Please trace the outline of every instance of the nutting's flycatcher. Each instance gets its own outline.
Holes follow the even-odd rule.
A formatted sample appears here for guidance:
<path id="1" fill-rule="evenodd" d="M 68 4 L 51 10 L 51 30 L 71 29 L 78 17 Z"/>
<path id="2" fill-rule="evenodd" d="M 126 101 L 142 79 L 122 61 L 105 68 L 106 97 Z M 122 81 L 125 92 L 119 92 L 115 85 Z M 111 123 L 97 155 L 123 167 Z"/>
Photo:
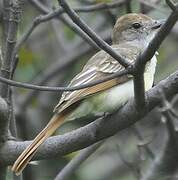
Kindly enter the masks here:
<path id="1" fill-rule="evenodd" d="M 127 102 L 129 98 L 134 96 L 133 79 L 131 76 L 124 75 L 124 76 L 113 79 L 91 87 L 71 92 L 64 92 L 58 104 L 55 108 L 53 116 L 45 128 L 41 131 L 30 145 L 26 148 L 13 165 L 12 169 L 18 176 L 32 158 L 42 143 L 50 136 L 54 133 L 57 128 L 61 126 L 64 122 L 87 116 L 93 116 L 97 114 L 106 112 L 110 113 L 117 109 Z M 138 55 L 143 52 L 161 25 L 161 23 L 143 14 L 133 14 L 135 13 L 125 15 L 119 18 L 116 23 L 113 30 L 113 43 L 112 47 L 119 54 L 132 63 L 134 63 Z M 119 63 L 104 51 L 98 51 L 88 62 L 77 76 L 75 76 L 69 85 L 69 87 L 85 84 L 110 75 L 124 69 Z M 154 56 L 146 65 L 144 74 L 145 90 L 147 91 L 152 87 L 154 78 L 156 63 L 156 57 Z"/>

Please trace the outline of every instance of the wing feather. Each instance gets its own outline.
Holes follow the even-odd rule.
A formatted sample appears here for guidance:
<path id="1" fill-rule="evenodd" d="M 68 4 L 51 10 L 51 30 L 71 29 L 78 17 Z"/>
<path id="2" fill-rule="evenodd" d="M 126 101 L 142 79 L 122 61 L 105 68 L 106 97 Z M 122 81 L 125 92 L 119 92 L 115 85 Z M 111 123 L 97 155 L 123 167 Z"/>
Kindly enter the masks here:
<path id="1" fill-rule="evenodd" d="M 75 76 L 71 82 L 68 86 L 68 87 L 72 87 L 88 83 L 108 76 L 116 72 L 120 71 L 124 69 L 124 67 L 122 66 L 114 59 L 109 55 L 103 51 L 100 51 L 92 57 L 84 67 L 82 71 L 76 76 Z M 61 99 L 53 111 L 59 113 L 74 103 L 83 99 L 90 95 L 94 94 L 101 91 L 111 88 L 117 85 L 125 82 L 130 78 L 132 77 L 125 75 L 126 76 L 119 77 L 97 85 L 83 89 L 70 92 L 64 92 L 62 95 Z M 125 48 L 118 45 L 116 45 L 112 47 L 121 55 L 125 58 L 126 54 L 127 55 L 127 59 L 133 62 L 136 58 L 137 57 L 139 52 L 138 49 L 131 48 L 125 47 Z M 131 49 L 131 51 L 128 50 Z"/>

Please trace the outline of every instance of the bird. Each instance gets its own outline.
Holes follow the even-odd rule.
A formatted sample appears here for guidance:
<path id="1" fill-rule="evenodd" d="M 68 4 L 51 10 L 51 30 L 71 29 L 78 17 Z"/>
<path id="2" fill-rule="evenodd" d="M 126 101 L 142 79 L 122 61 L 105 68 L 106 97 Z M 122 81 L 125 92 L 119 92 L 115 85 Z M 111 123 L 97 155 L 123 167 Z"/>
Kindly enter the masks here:
<path id="1" fill-rule="evenodd" d="M 124 75 L 99 84 L 79 90 L 62 92 L 63 93 L 59 102 L 54 109 L 54 114 L 46 126 L 36 137 L 32 142 L 21 154 L 12 166 L 12 170 L 17 175 L 19 175 L 27 165 L 35 154 L 41 145 L 50 136 L 65 122 L 87 117 L 94 117 L 98 114 L 111 113 L 123 106 L 130 98 L 134 97 L 134 89 L 133 76 L 129 75 Z M 112 37 L 112 43 L 111 47 L 120 55 L 132 64 L 136 61 L 137 57 L 146 49 L 153 38 L 162 25 L 163 23 L 148 16 L 143 14 L 129 13 L 118 18 L 113 28 Z M 115 73 L 125 69 L 120 63 L 103 50 L 101 50 L 92 56 L 83 68 L 71 81 L 67 87 L 72 87 L 82 85 L 107 77 Z M 151 60 L 147 62 L 144 72 L 144 81 L 145 91 L 148 91 L 153 85 L 157 60 L 156 53 Z"/>

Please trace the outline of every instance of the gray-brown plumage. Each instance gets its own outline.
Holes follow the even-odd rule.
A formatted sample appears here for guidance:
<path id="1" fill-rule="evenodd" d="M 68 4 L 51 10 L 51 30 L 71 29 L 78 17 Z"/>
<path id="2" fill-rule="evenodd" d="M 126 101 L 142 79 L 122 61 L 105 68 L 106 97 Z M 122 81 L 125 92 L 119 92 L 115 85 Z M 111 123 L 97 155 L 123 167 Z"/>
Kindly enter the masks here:
<path id="1" fill-rule="evenodd" d="M 32 158 L 38 149 L 41 144 L 50 136 L 55 132 L 58 127 L 66 121 L 73 120 L 89 114 L 90 115 L 100 112 L 111 112 L 120 107 L 124 103 L 131 97 L 133 96 L 133 84 L 132 77 L 125 75 L 94 86 L 83 89 L 70 92 L 64 92 L 58 104 L 54 110 L 54 115 L 47 125 L 39 134 L 33 141 L 22 153 L 13 165 L 12 169 L 18 176 Z M 149 17 L 142 14 L 128 14 L 118 19 L 114 27 L 113 34 L 113 49 L 126 59 L 132 63 L 136 60 L 137 56 L 146 48 L 149 42 L 155 34 L 155 29 L 159 29 L 158 22 Z M 100 51 L 92 57 L 84 67 L 82 71 L 78 75 L 74 77 L 69 86 L 70 87 L 88 83 L 108 76 L 116 72 L 120 71 L 124 69 L 119 63 L 104 51 Z M 151 61 L 147 63 L 146 70 L 144 74 L 145 79 L 150 82 L 145 84 L 145 85 L 147 91 L 152 86 L 156 63 L 156 59 L 154 56 Z M 136 22 L 138 26 L 133 27 Z M 75 104 L 76 102 L 78 106 L 71 106 Z M 158 26 L 158 28 L 154 28 L 156 24 Z"/>

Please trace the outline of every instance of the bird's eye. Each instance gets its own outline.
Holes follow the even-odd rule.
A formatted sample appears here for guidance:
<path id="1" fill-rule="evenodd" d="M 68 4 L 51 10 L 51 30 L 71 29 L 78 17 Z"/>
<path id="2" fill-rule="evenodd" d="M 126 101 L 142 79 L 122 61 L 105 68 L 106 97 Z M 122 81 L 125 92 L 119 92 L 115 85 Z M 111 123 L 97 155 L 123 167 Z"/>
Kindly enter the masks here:
<path id="1" fill-rule="evenodd" d="M 134 29 L 139 29 L 142 25 L 139 23 L 133 23 L 132 26 Z"/>

